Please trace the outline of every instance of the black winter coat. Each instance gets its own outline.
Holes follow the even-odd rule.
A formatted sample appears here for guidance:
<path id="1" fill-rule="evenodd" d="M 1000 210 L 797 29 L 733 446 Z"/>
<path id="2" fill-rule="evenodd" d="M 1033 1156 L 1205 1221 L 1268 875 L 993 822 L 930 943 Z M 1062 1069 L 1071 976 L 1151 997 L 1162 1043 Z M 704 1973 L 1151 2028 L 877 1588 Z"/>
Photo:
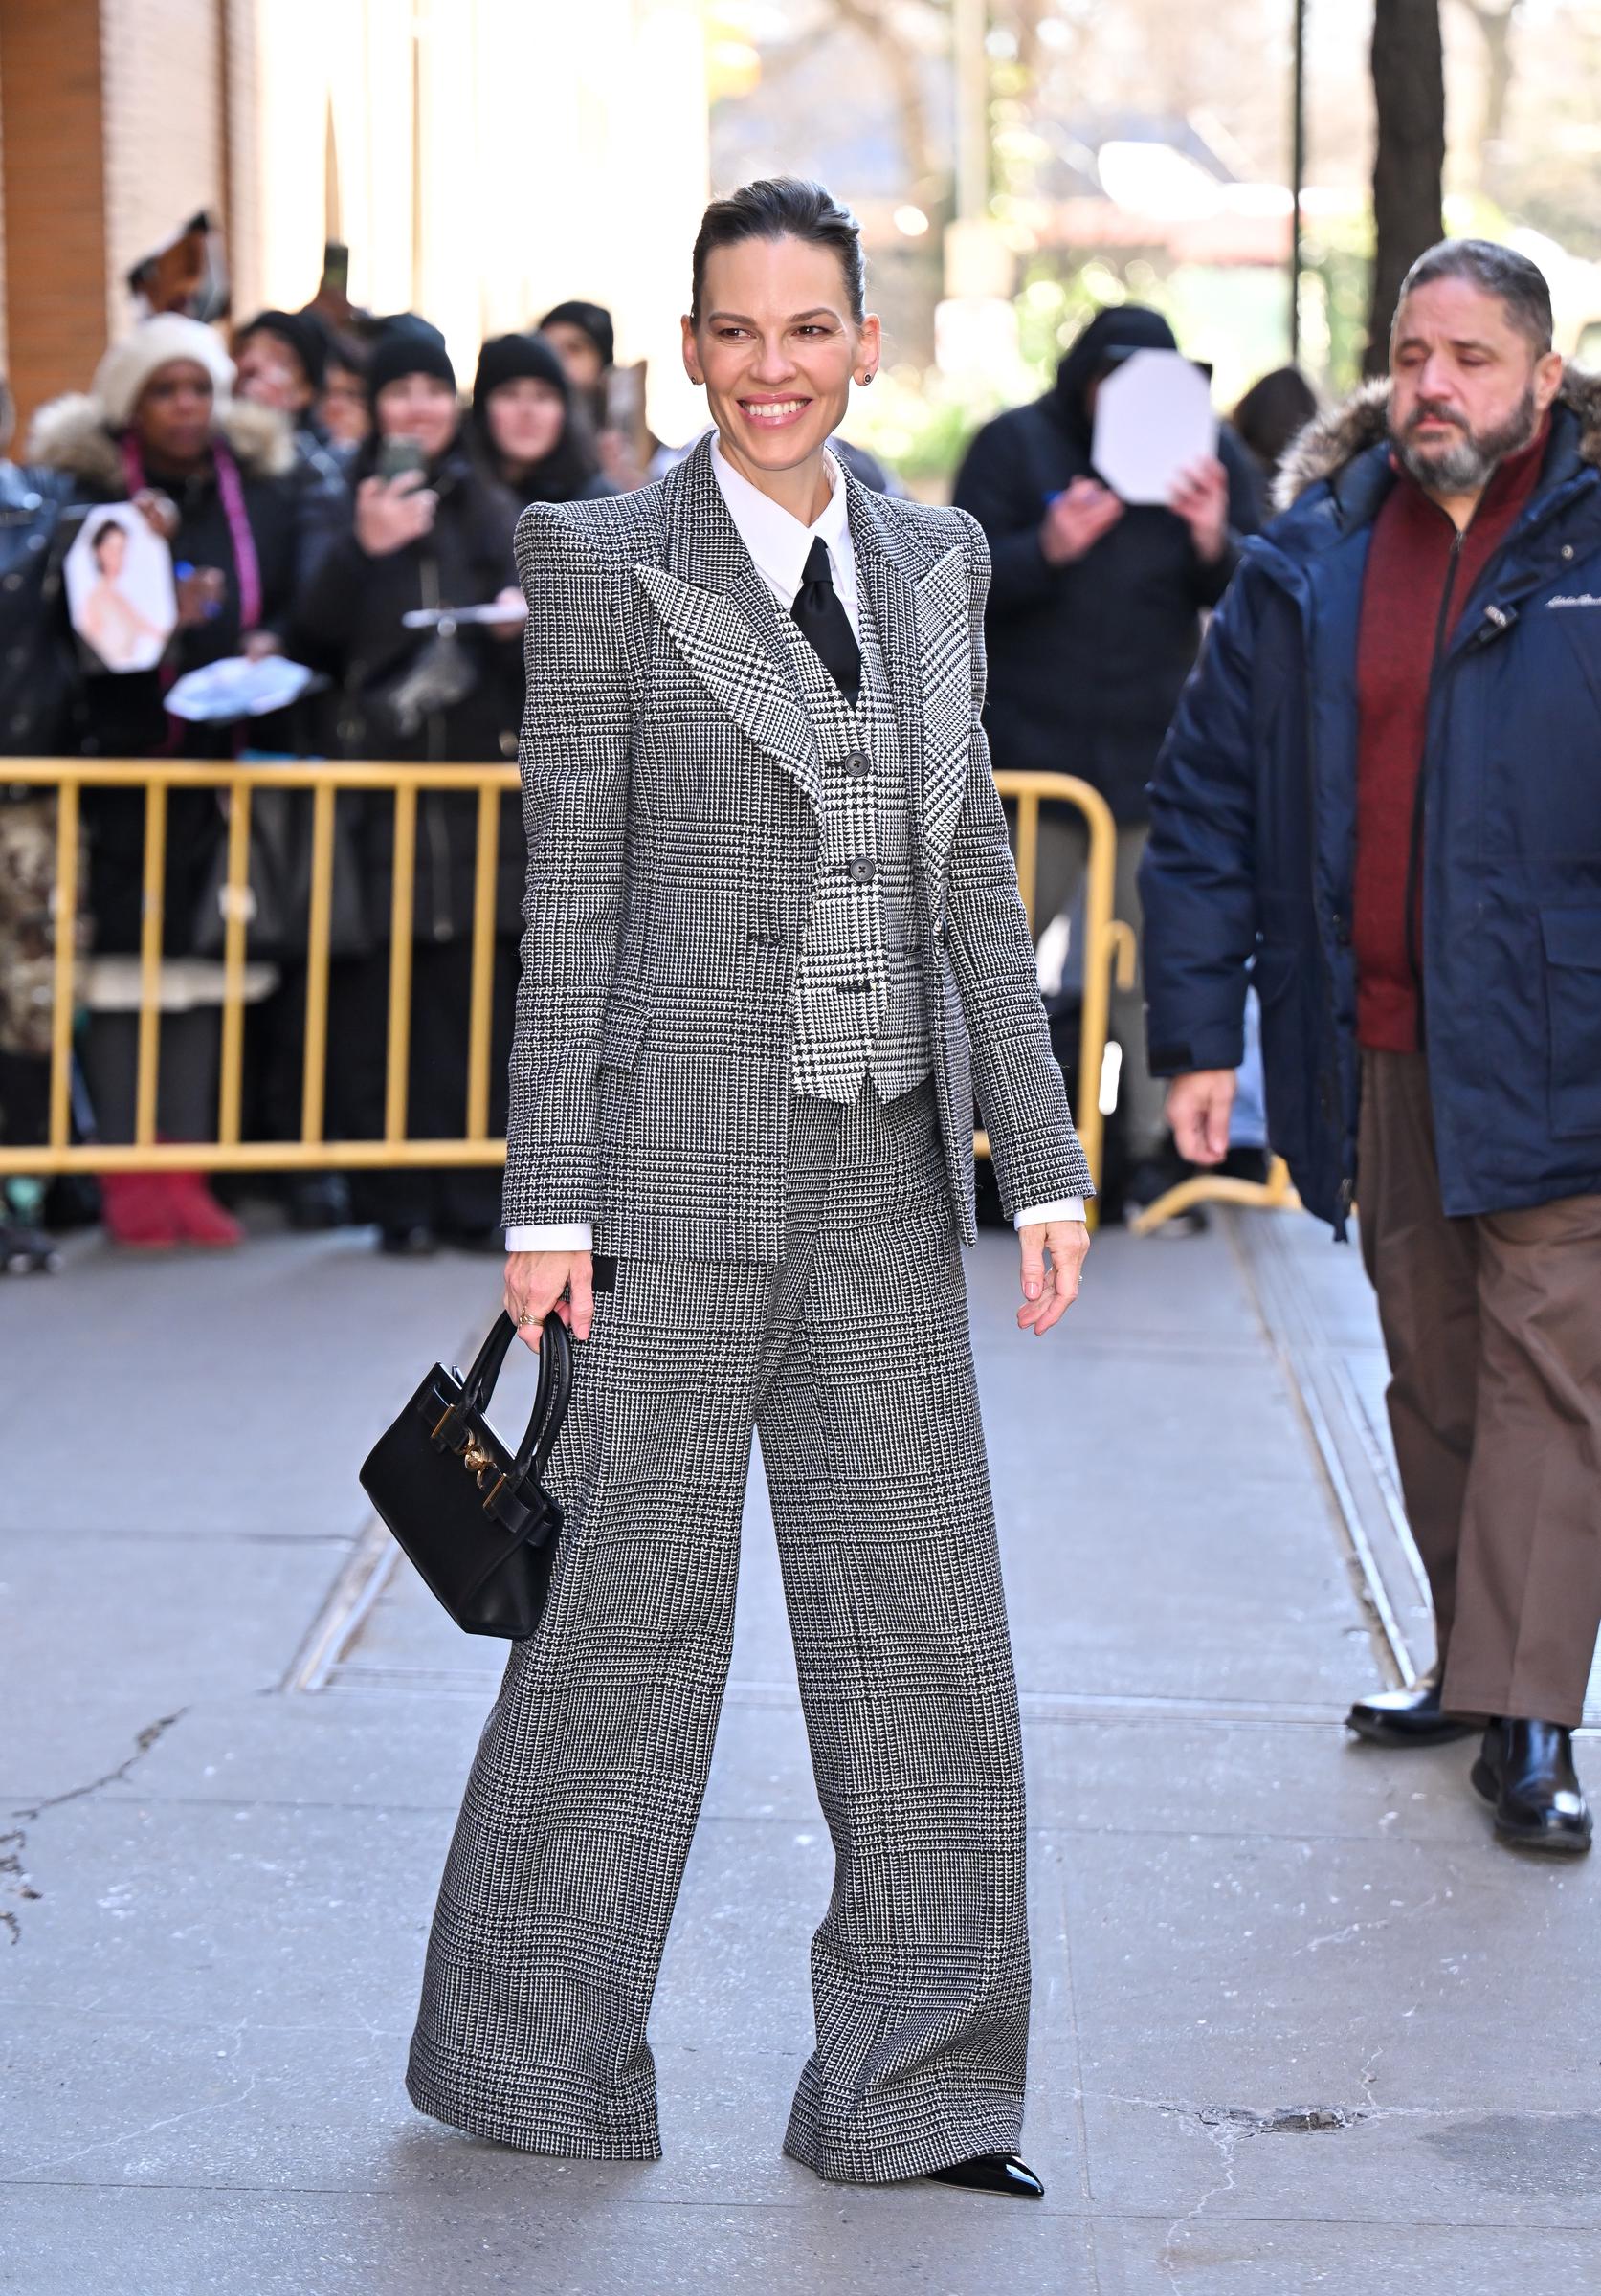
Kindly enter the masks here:
<path id="1" fill-rule="evenodd" d="M 237 747 L 237 728 L 225 724 L 189 724 L 166 716 L 164 695 L 175 678 L 240 651 L 240 591 L 227 519 L 213 474 L 178 478 L 150 464 L 146 483 L 173 498 L 181 520 L 171 546 L 174 560 L 223 571 L 224 602 L 215 617 L 175 632 L 159 669 L 118 674 L 90 671 L 85 656 L 76 675 L 71 746 L 82 755 L 226 758 Z M 313 574 L 347 510 L 344 486 L 299 458 L 286 422 L 273 411 L 234 402 L 223 414 L 223 431 L 238 464 L 261 585 L 260 626 L 286 639 L 292 600 Z M 125 953 L 138 950 L 142 903 L 145 800 L 135 791 L 99 790 L 84 801 L 90 847 L 90 900 L 97 951 Z M 71 514 L 128 497 L 118 444 L 93 399 L 74 395 L 41 410 L 31 437 L 32 453 L 69 481 L 72 509 L 63 517 L 54 556 L 58 562 L 82 521 Z M 200 903 L 208 891 L 225 824 L 218 798 L 210 792 L 173 792 L 168 805 L 164 950 L 168 957 L 189 955 Z M 250 740 L 265 749 L 294 746 L 286 714 L 251 724 Z M 57 601 L 63 642 L 70 644 L 64 597 Z"/>
<path id="2" fill-rule="evenodd" d="M 992 574 L 985 623 L 990 676 L 985 720 L 996 769 L 1078 773 L 1104 796 L 1120 823 L 1145 819 L 1145 789 L 1166 731 L 1199 648 L 1202 609 L 1215 606 L 1226 589 L 1237 556 L 1232 544 L 1215 566 L 1199 561 L 1182 519 L 1163 507 L 1131 507 L 1081 561 L 1057 568 L 1045 561 L 1037 538 L 1049 498 L 1079 477 L 1094 475 L 1085 390 L 1123 334 L 1118 311 L 1094 320 L 1061 364 L 1056 387 L 1036 402 L 996 417 L 974 436 L 959 472 L 952 500 L 977 518 L 990 544 Z M 1256 495 L 1243 449 L 1226 429 L 1218 450 L 1230 475 L 1230 526 L 1239 535 L 1257 527 Z"/>
<path id="3" fill-rule="evenodd" d="M 447 638 L 403 627 L 403 614 L 421 607 L 483 605 L 517 582 L 512 545 L 519 507 L 505 491 L 480 470 L 458 440 L 429 476 L 440 501 L 433 529 L 417 541 L 384 557 L 370 557 L 360 547 L 352 516 L 296 607 L 295 645 L 300 656 L 330 672 L 341 684 L 340 748 L 345 757 L 400 762 L 502 762 L 516 759 L 523 691 L 522 640 L 471 626 Z M 418 807 L 413 931 L 417 939 L 443 942 L 471 932 L 478 837 L 476 797 L 424 792 Z M 369 930 L 378 940 L 389 936 L 393 848 L 393 800 L 361 800 L 355 822 Z M 519 933 L 525 861 L 520 801 L 509 792 L 500 806 L 497 880 L 497 931 Z M 457 698 L 408 707 L 407 683 L 432 668 L 439 669 L 441 696 L 457 687 Z M 369 444 L 352 475 L 355 484 L 371 473 L 373 451 Z"/>

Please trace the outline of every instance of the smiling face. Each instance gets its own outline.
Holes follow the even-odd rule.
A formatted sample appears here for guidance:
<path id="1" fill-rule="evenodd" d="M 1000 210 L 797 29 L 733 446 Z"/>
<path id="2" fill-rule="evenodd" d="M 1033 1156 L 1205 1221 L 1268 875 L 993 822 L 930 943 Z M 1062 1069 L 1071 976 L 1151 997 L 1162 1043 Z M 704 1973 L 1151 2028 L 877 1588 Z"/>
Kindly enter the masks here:
<path id="1" fill-rule="evenodd" d="M 755 482 L 812 464 L 845 414 L 852 379 L 863 380 L 878 367 L 880 322 L 871 314 L 858 323 L 852 316 L 843 266 L 835 251 L 786 235 L 777 239 L 752 238 L 711 251 L 706 261 L 700 320 L 683 320 L 685 365 L 692 381 L 704 385 L 723 451 L 734 467 Z"/>
<path id="2" fill-rule="evenodd" d="M 1501 459 L 1529 443 L 1563 382 L 1561 354 L 1543 352 L 1513 324 L 1505 300 L 1466 277 L 1449 276 L 1429 281 L 1409 295 L 1397 314 L 1391 343 L 1390 433 L 1400 459 L 1422 486 L 1445 497 L 1480 491 Z"/>
<path id="3" fill-rule="evenodd" d="M 236 375 L 234 392 L 241 399 L 298 416 L 309 405 L 314 395 L 313 386 L 292 346 L 269 329 L 257 328 L 235 347 Z"/>
<path id="4" fill-rule="evenodd" d="M 453 389 L 438 377 L 415 371 L 386 385 L 376 395 L 375 411 L 378 431 L 384 439 L 402 437 L 413 440 L 431 463 L 445 453 L 455 436 L 458 416 L 456 397 Z"/>
<path id="5" fill-rule="evenodd" d="M 501 384 L 489 394 L 486 405 L 487 423 L 494 449 L 509 465 L 528 466 L 545 460 L 559 446 L 566 424 L 566 407 L 561 393 L 551 382 L 525 375 Z"/>

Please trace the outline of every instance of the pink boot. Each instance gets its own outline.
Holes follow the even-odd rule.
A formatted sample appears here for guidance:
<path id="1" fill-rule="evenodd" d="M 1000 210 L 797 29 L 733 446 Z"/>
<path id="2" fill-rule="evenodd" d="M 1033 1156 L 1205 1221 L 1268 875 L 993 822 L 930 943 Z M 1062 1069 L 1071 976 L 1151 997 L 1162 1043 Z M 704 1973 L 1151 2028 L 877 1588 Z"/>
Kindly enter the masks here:
<path id="1" fill-rule="evenodd" d="M 182 1239 L 183 1232 L 167 1174 L 148 1172 L 116 1172 L 101 1175 L 100 1182 L 104 1228 L 112 1242 L 124 1248 L 150 1250 L 170 1248 Z"/>
<path id="2" fill-rule="evenodd" d="M 161 1176 L 168 1193 L 179 1240 L 203 1247 L 218 1248 L 236 1247 L 244 1239 L 244 1227 L 218 1203 L 200 1172 L 173 1172 Z"/>

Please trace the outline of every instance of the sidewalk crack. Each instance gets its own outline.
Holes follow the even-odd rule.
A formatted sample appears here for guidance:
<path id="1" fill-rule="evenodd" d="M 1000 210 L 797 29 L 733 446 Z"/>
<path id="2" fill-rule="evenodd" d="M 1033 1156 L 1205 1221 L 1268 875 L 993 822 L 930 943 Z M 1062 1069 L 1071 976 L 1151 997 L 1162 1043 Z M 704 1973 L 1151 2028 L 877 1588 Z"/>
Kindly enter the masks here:
<path id="1" fill-rule="evenodd" d="M 91 1780 L 11 1812 L 12 1818 L 33 1823 L 46 1812 L 95 1794 L 106 1786 L 126 1780 L 133 1768 L 189 1710 L 185 1706 L 138 1731 L 133 1751 L 122 1763 Z M 0 1836 L 0 1897 L 21 1904 L 39 1902 L 43 1893 L 33 1885 L 24 1863 L 29 1838 L 25 1825 L 17 1825 Z M 14 1904 L 0 1904 L 0 1927 L 13 1946 L 22 1942 L 21 1920 Z"/>
<path id="2" fill-rule="evenodd" d="M 189 1711 L 187 1705 L 138 1731 L 133 1751 L 120 1765 L 84 1783 L 42 1799 L 34 1805 L 15 1808 L 11 1814 L 19 1820 L 35 1821 L 46 1811 L 92 1795 L 106 1786 L 125 1780 L 132 1769 Z"/>

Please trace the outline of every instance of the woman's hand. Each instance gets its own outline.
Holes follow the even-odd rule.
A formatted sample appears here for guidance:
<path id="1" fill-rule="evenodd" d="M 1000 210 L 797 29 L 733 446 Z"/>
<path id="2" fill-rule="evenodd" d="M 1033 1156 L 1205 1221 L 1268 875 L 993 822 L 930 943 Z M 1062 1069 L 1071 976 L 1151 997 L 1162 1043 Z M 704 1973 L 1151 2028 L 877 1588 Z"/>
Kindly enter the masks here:
<path id="1" fill-rule="evenodd" d="M 503 643 L 523 640 L 526 622 L 526 603 L 522 589 L 515 585 L 500 588 L 491 603 L 496 608 L 503 609 L 503 617 L 488 625 L 490 635 Z"/>
<path id="2" fill-rule="evenodd" d="M 1021 1254 L 1021 1279 L 1024 1302 L 1017 1314 L 1018 1327 L 1041 1336 L 1056 1322 L 1078 1296 L 1083 1264 L 1091 1242 L 1086 1225 L 1078 1221 L 1052 1221 L 1024 1226 L 1019 1232 Z"/>
<path id="3" fill-rule="evenodd" d="M 593 1307 L 591 1252 L 547 1250 L 511 1253 L 506 1262 L 503 1305 L 518 1327 L 518 1335 L 527 1346 L 537 1351 L 541 1341 L 544 1318 L 553 1310 L 580 1341 L 589 1336 Z"/>
<path id="4" fill-rule="evenodd" d="M 171 497 L 164 492 L 146 487 L 139 491 L 133 497 L 134 505 L 152 531 L 162 540 L 169 543 L 175 539 L 180 521 L 177 507 Z"/>
<path id="5" fill-rule="evenodd" d="M 369 558 L 389 555 L 425 536 L 433 527 L 438 504 L 438 495 L 427 485 L 423 472 L 405 472 L 390 482 L 373 476 L 363 481 L 356 490 L 355 533 L 360 549 Z"/>

